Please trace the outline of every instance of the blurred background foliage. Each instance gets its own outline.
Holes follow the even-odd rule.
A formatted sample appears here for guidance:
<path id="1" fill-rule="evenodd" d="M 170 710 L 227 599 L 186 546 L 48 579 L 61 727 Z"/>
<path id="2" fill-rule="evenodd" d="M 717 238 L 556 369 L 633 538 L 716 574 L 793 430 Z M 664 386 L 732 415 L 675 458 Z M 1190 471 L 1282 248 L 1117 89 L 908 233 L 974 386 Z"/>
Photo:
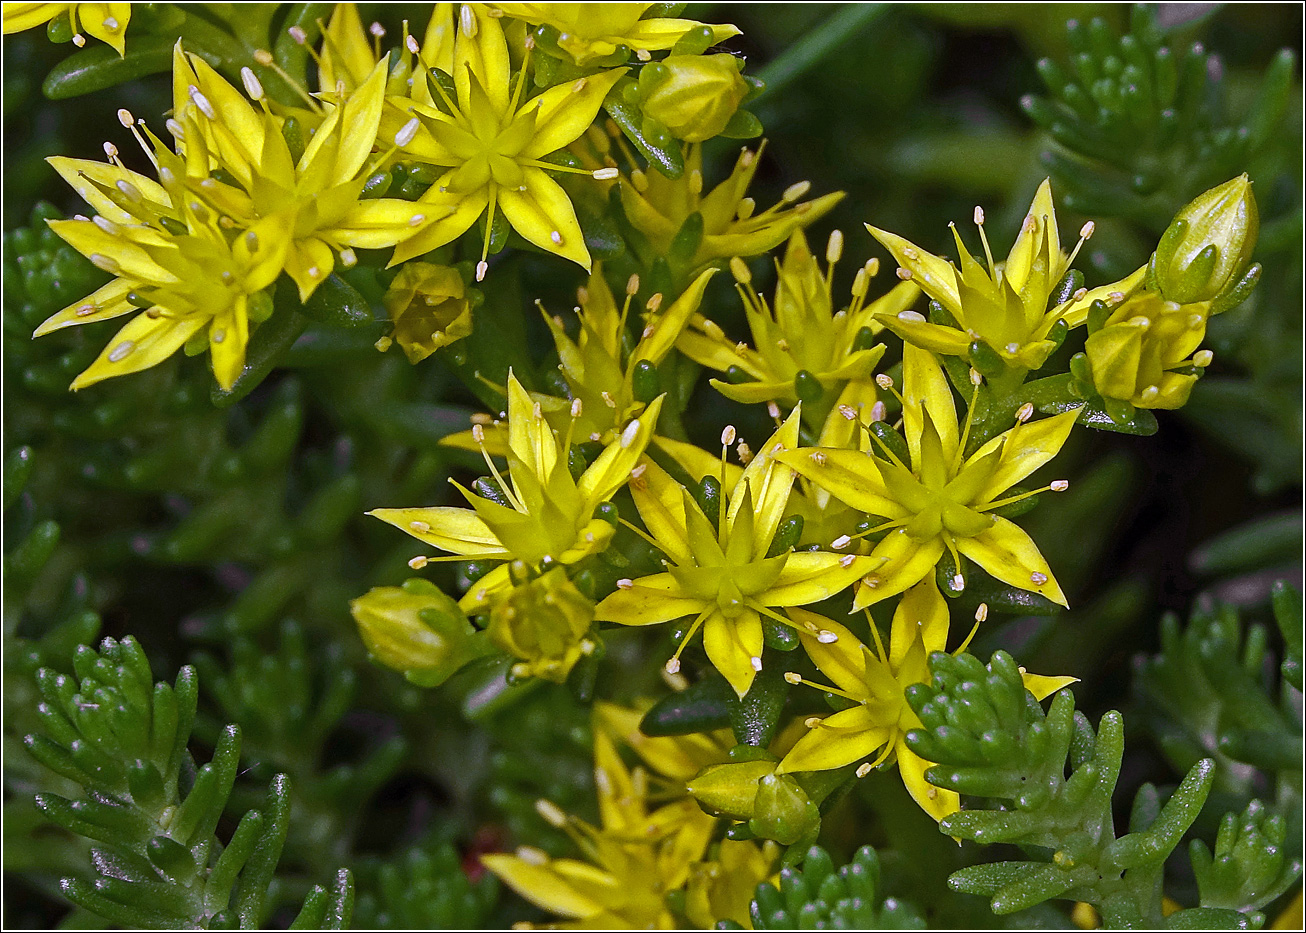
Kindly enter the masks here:
<path id="1" fill-rule="evenodd" d="M 164 682 L 191 663 L 200 681 L 191 753 L 208 762 L 230 722 L 241 726 L 242 759 L 218 833 L 223 838 L 288 775 L 289 826 L 268 916 L 288 924 L 314 885 L 329 892 L 341 867 L 353 870 L 356 924 L 401 927 L 495 925 L 540 915 L 481 877 L 475 854 L 527 842 L 561 855 L 568 843 L 532 806 L 541 795 L 575 814 L 593 817 L 588 711 L 556 684 L 502 685 L 502 672 L 473 669 L 429 692 L 367 662 L 347 605 L 369 587 L 403 582 L 412 548 L 362 512 L 384 504 L 445 501 L 447 477 L 473 477 L 466 455 L 437 446 L 481 405 L 459 378 L 456 356 L 415 365 L 372 349 L 380 329 L 309 326 L 265 382 L 237 405 L 214 406 L 206 367 L 184 358 L 70 395 L 66 387 L 109 336 L 93 325 L 31 343 L 32 328 L 104 277 L 45 229 L 44 218 L 76 213 L 80 204 L 42 160 L 52 154 L 99 159 L 101 140 L 119 138 L 118 107 L 154 117 L 169 107 L 167 77 L 159 74 L 66 101 L 45 102 L 40 80 L 68 52 L 37 31 L 4 39 L 4 693 L 6 925 L 47 927 L 101 922 L 60 895 L 59 878 L 87 876 L 90 841 L 46 822 L 32 807 L 33 793 L 75 795 L 76 787 L 27 755 L 21 737 L 39 729 L 37 670 L 73 675 L 73 646 L 132 635 Z M 752 194 L 766 204 L 798 180 L 849 195 L 814 231 L 817 242 L 836 226 L 848 237 L 834 292 L 844 294 L 860 261 L 881 252 L 861 225 L 867 220 L 942 254 L 953 250 L 946 225 L 983 204 L 994 236 L 1012 236 L 1037 182 L 1050 174 L 1067 230 L 1097 222 L 1082 265 L 1092 285 L 1136 268 L 1176 209 L 1210 185 L 1247 170 L 1260 207 L 1262 282 L 1250 301 L 1211 322 L 1215 361 L 1182 412 L 1163 412 L 1154 437 L 1077 432 L 1061 459 L 1072 490 L 1027 519 L 1075 608 L 1058 616 L 1021 618 L 982 628 L 975 655 L 1006 649 L 1029 669 L 1077 675 L 1077 705 L 1095 723 L 1107 709 L 1124 709 L 1129 733 L 1117 807 L 1146 783 L 1171 789 L 1198 757 L 1215 754 L 1223 763 L 1197 833 L 1213 840 L 1219 816 L 1276 797 L 1300 840 L 1301 770 L 1266 751 L 1267 736 L 1300 734 L 1300 695 L 1286 688 L 1296 625 L 1296 688 L 1300 688 L 1300 604 L 1280 631 L 1270 612 L 1275 581 L 1301 582 L 1302 330 L 1301 7 L 1287 4 L 1180 4 L 1149 12 L 1112 4 L 692 5 L 686 16 L 738 25 L 744 34 L 728 43 L 769 86 L 751 107 L 766 127 L 767 149 Z M 773 926 L 798 915 L 836 865 L 875 864 L 876 887 L 900 897 L 865 914 L 933 925 L 1064 925 L 1065 914 L 1047 905 L 995 919 L 981 897 L 940 897 L 948 873 L 982 857 L 938 834 L 891 775 L 872 774 L 842 805 L 848 818 L 826 820 L 824 861 L 764 906 Z M 544 337 L 529 300 L 567 307 L 582 273 L 518 252 L 486 284 L 487 300 L 465 352 L 525 353 Z M 644 632 L 618 632 L 610 639 L 595 693 L 622 701 L 663 690 Z M 727 421 L 759 437 L 765 415 L 732 406 L 701 381 L 689 434 L 707 443 Z M 1179 64 L 1172 119 L 1122 98 L 1122 88 L 1154 75 L 1161 46 Z M 719 275 L 705 302 L 729 333 L 743 326 L 739 302 Z M 734 145 L 721 139 L 705 147 L 708 183 L 728 170 Z M 399 6 L 362 4 L 362 16 L 398 30 Z M 385 283 L 359 274 L 352 283 L 377 306 Z M 1212 660 L 1241 657 L 1237 684 Z M 829 904 L 808 914 L 862 917 Z M 451 589 L 454 569 L 434 572 Z"/>

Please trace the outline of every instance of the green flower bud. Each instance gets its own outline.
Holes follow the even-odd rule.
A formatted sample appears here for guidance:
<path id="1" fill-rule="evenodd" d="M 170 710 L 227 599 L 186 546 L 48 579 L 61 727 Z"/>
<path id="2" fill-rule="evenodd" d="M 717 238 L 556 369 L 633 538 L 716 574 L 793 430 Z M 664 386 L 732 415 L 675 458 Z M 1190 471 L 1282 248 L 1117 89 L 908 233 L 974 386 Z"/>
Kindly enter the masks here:
<path id="1" fill-rule="evenodd" d="M 521 660 L 511 671 L 516 678 L 532 676 L 560 683 L 564 681 L 580 657 L 593 652 L 598 644 L 588 636 L 593 625 L 594 603 L 582 594 L 559 566 L 537 578 L 500 592 L 491 605 L 487 635 L 493 644 Z M 523 573 L 513 574 L 519 580 Z"/>
<path id="2" fill-rule="evenodd" d="M 1088 337 L 1085 348 L 1094 388 L 1104 399 L 1130 403 L 1139 408 L 1177 409 L 1185 404 L 1198 377 L 1193 368 L 1209 365 L 1211 352 L 1198 350 L 1204 336 L 1210 308 L 1209 301 L 1181 305 L 1152 292 L 1139 292 L 1115 309 L 1102 327 Z"/>
<path id="3" fill-rule="evenodd" d="M 665 126 L 675 137 L 688 142 L 701 142 L 720 135 L 749 91 L 749 87 L 740 74 L 740 61 L 727 53 L 705 56 L 672 55 L 659 62 L 645 66 L 640 77 L 639 86 L 644 114 Z"/>
<path id="4" fill-rule="evenodd" d="M 378 587 L 350 603 L 351 612 L 368 651 L 378 662 L 403 673 L 411 681 L 421 686 L 437 686 L 468 662 L 486 653 L 483 641 L 456 602 L 428 581 L 412 579 L 402 587 Z"/>
<path id="5" fill-rule="evenodd" d="M 760 780 L 773 774 L 778 762 L 773 760 L 753 760 L 710 765 L 702 770 L 687 786 L 687 791 L 705 811 L 713 815 L 723 815 L 738 820 L 747 820 L 753 817 Z"/>
<path id="6" fill-rule="evenodd" d="M 1256 244 L 1259 226 L 1258 212 L 1248 175 L 1244 174 L 1200 195 L 1178 213 L 1161 239 L 1153 258 L 1153 268 L 1156 286 L 1165 298 L 1182 304 L 1212 300 L 1235 285 L 1247 267 Z"/>
<path id="7" fill-rule="evenodd" d="M 437 350 L 469 335 L 472 329 L 471 307 L 462 278 L 454 268 L 423 262 L 410 262 L 403 265 L 384 296 L 383 303 L 394 325 L 394 337 L 411 363 L 416 364 Z"/>
<path id="8" fill-rule="evenodd" d="M 820 824 L 820 811 L 792 776 L 786 775 L 768 775 L 761 778 L 754 804 L 754 815 L 748 824 L 754 833 L 761 837 L 773 839 L 785 845 L 790 845 L 814 831 Z"/>

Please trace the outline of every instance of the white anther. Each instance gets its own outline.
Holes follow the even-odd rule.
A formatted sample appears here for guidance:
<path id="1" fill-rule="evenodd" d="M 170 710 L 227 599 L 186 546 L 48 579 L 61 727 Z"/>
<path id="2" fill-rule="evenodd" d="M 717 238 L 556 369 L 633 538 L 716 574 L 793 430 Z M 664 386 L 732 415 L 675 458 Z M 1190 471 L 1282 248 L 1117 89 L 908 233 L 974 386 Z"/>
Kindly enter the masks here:
<path id="1" fill-rule="evenodd" d="M 790 671 L 783 674 L 785 681 L 791 684 L 797 684 L 801 683 L 802 679 L 800 674 Z"/>
<path id="2" fill-rule="evenodd" d="M 1030 582 L 1037 586 L 1040 586 L 1046 583 L 1048 579 L 1047 575 L 1037 571 L 1030 574 Z"/>
<path id="3" fill-rule="evenodd" d="M 348 247 L 341 250 L 339 255 L 341 264 L 344 268 L 353 268 L 357 263 L 357 256 L 353 249 Z"/>
<path id="4" fill-rule="evenodd" d="M 107 31 L 112 32 L 116 31 L 120 25 L 119 21 L 114 17 L 107 17 L 103 19 L 102 24 Z"/>
<path id="5" fill-rule="evenodd" d="M 134 118 L 132 114 L 129 110 L 122 108 L 117 111 L 117 116 L 121 125 L 125 128 L 131 128 L 134 124 Z"/>
<path id="6" fill-rule="evenodd" d="M 875 381 L 878 387 L 885 390 L 891 389 L 893 387 L 894 383 L 893 379 L 887 374 L 876 374 Z"/>
<path id="7" fill-rule="evenodd" d="M 114 275 L 118 274 L 121 270 L 120 264 L 112 257 L 97 253 L 93 253 L 89 258 L 92 264 L 104 271 Z"/>
<path id="8" fill-rule="evenodd" d="M 597 180 L 614 180 L 618 178 L 620 174 L 619 169 L 615 167 L 605 167 L 592 172 L 592 177 Z"/>
<path id="9" fill-rule="evenodd" d="M 485 437 L 484 426 L 479 423 L 474 423 L 471 430 L 474 441 L 479 445 L 484 444 Z"/>
<path id="10" fill-rule="evenodd" d="M 870 762 L 865 762 L 856 769 L 855 774 L 857 778 L 865 778 L 872 770 L 872 766 Z"/>
<path id="11" fill-rule="evenodd" d="M 729 446 L 733 444 L 737 436 L 736 428 L 732 425 L 726 425 L 721 434 L 721 442 L 723 446 Z"/>
<path id="12" fill-rule="evenodd" d="M 817 641 L 822 644 L 830 644 L 838 642 L 838 635 L 832 631 L 826 630 L 821 630 L 817 636 Z"/>
<path id="13" fill-rule="evenodd" d="M 1015 417 L 1019 423 L 1025 423 L 1031 418 L 1034 412 L 1034 407 L 1032 403 L 1026 402 L 1017 410 Z"/>
<path id="14" fill-rule="evenodd" d="M 842 255 L 844 241 L 844 237 L 841 231 L 837 229 L 831 232 L 827 243 L 826 258 L 828 263 L 833 264 L 839 261 Z"/>
<path id="15" fill-rule="evenodd" d="M 116 235 L 120 233 L 121 229 L 111 221 L 100 215 L 98 215 L 92 218 L 93 223 L 105 233 L 111 235 Z"/>
<path id="16" fill-rule="evenodd" d="M 1192 361 L 1195 366 L 1202 368 L 1208 367 L 1213 362 L 1213 352 L 1208 349 L 1197 351 L 1193 356 Z"/>
<path id="17" fill-rule="evenodd" d="M 193 104 L 208 118 L 212 120 L 217 118 L 217 114 L 211 103 L 196 85 L 190 85 L 188 89 L 188 95 Z"/>
<path id="18" fill-rule="evenodd" d="M 640 431 L 640 421 L 637 419 L 629 423 L 623 431 L 620 437 L 620 446 L 624 449 L 630 448 L 634 443 Z"/>
<path id="19" fill-rule="evenodd" d="M 969 379 L 972 385 L 978 386 L 982 384 L 983 380 L 982 374 L 977 370 L 972 367 L 969 370 Z"/>
<path id="20" fill-rule="evenodd" d="M 476 269 L 476 281 L 483 281 L 488 271 L 488 263 L 483 260 L 478 263 Z"/>
<path id="21" fill-rule="evenodd" d="M 562 233 L 556 230 L 550 231 L 550 240 L 556 245 L 562 245 L 563 241 Z"/>
<path id="22" fill-rule="evenodd" d="M 1080 233 L 1080 238 L 1087 240 L 1093 236 L 1095 229 L 1095 223 L 1090 220 L 1085 223 L 1081 228 Z"/>
<path id="23" fill-rule="evenodd" d="M 420 47 L 418 42 L 414 36 L 410 34 L 406 39 L 405 44 L 407 48 L 412 54 L 416 55 L 420 54 Z"/>
<path id="24" fill-rule="evenodd" d="M 841 404 L 838 408 L 839 413 L 845 420 L 852 421 L 856 421 L 858 414 L 857 410 L 853 406 L 845 404 Z"/>
<path id="25" fill-rule="evenodd" d="M 415 520 L 408 523 L 411 530 L 420 534 L 424 534 L 430 532 L 431 528 L 430 524 L 424 521 Z"/>
<path id="26" fill-rule="evenodd" d="M 617 580 L 616 585 L 619 589 L 627 590 L 633 588 L 633 580 L 628 578 L 625 578 Z"/>
<path id="27" fill-rule="evenodd" d="M 578 418 L 581 416 L 583 409 L 583 403 L 581 398 L 577 397 L 572 402 L 570 408 L 570 413 L 573 418 Z"/>
<path id="28" fill-rule="evenodd" d="M 429 561 L 427 557 L 419 555 L 414 557 L 407 562 L 408 565 L 411 569 L 418 570 L 422 569 L 428 565 Z"/>
<path id="29" fill-rule="evenodd" d="M 380 22 L 373 22 L 369 27 L 369 33 L 373 36 L 379 39 L 384 37 L 386 35 L 386 31 Z"/>
<path id="30" fill-rule="evenodd" d="M 800 181 L 786 188 L 782 195 L 782 201 L 787 202 L 795 202 L 807 194 L 811 187 L 810 181 Z"/>
<path id="31" fill-rule="evenodd" d="M 1056 492 L 1063 492 L 1069 489 L 1069 484 L 1067 480 L 1056 480 L 1051 483 L 1050 486 L 1051 491 Z"/>
<path id="32" fill-rule="evenodd" d="M 681 665 L 680 659 L 673 657 L 666 662 L 665 667 L 666 672 L 673 675 L 679 673 Z"/>
<path id="33" fill-rule="evenodd" d="M 754 656 L 750 658 L 750 663 L 754 671 L 759 672 L 762 670 L 762 661 L 760 657 Z"/>
<path id="34" fill-rule="evenodd" d="M 951 585 L 953 590 L 959 592 L 965 589 L 965 579 L 959 572 L 952 577 Z"/>
<path id="35" fill-rule="evenodd" d="M 896 271 L 897 276 L 901 279 L 905 281 L 911 280 L 913 276 L 911 271 L 900 266 Z"/>
<path id="36" fill-rule="evenodd" d="M 851 543 L 852 539 L 849 535 L 845 534 L 838 537 L 832 541 L 831 546 L 833 549 L 838 550 L 845 548 Z"/>
<path id="37" fill-rule="evenodd" d="M 983 208 L 977 205 L 974 209 L 973 216 L 973 221 L 975 225 L 979 226 L 984 224 L 985 220 L 985 214 Z"/>
<path id="38" fill-rule="evenodd" d="M 407 122 L 395 135 L 394 140 L 396 146 L 400 147 L 404 147 L 410 144 L 415 137 L 420 127 L 420 122 L 418 118 L 414 117 Z"/>
<path id="39" fill-rule="evenodd" d="M 72 35 L 72 43 L 79 48 L 83 48 L 86 43 L 86 38 L 79 33 Z"/>
<path id="40" fill-rule="evenodd" d="M 898 313 L 897 318 L 905 322 L 918 323 L 925 323 L 927 319 L 924 315 L 919 312 L 912 310 L 905 310 Z"/>
<path id="41" fill-rule="evenodd" d="M 253 100 L 257 101 L 262 99 L 264 95 L 263 88 L 260 81 L 254 73 L 248 66 L 241 67 L 241 76 L 247 95 Z"/>
<path id="42" fill-rule="evenodd" d="M 305 31 L 302 27 L 296 25 L 288 28 L 288 33 L 295 42 L 299 45 L 305 45 L 307 41 L 307 35 Z"/>
<path id="43" fill-rule="evenodd" d="M 541 798 L 536 801 L 535 806 L 536 811 L 548 822 L 555 827 L 561 828 L 567 824 L 567 819 L 566 815 L 563 811 L 550 801 Z"/>
<path id="44" fill-rule="evenodd" d="M 988 616 L 988 608 L 987 603 L 981 602 L 977 608 L 974 617 L 976 622 L 984 623 Z"/>
<path id="45" fill-rule="evenodd" d="M 119 153 L 118 147 L 111 142 L 107 141 L 103 143 L 103 149 L 107 157 L 111 160 L 117 157 Z"/>
<path id="46" fill-rule="evenodd" d="M 126 358 L 135 348 L 135 342 L 128 340 L 120 343 L 111 350 L 108 356 L 109 361 L 115 363 L 119 362 Z"/>
<path id="47" fill-rule="evenodd" d="M 887 409 L 883 401 L 876 401 L 872 407 L 870 413 L 870 418 L 871 422 L 877 422 L 884 421 L 887 415 Z"/>

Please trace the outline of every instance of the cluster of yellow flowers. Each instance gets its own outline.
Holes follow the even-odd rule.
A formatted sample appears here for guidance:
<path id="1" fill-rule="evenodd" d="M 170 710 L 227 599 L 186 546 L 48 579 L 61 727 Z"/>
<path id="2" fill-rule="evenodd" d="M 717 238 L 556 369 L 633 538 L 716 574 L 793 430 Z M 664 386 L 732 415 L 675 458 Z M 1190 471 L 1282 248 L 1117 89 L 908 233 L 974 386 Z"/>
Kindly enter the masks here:
<path id="1" fill-rule="evenodd" d="M 364 28 L 354 4 L 337 5 L 316 51 L 319 91 L 311 94 L 262 49 L 240 71 L 244 94 L 179 42 L 174 51 L 170 145 L 125 109 L 118 112 L 154 167 L 157 180 L 125 167 L 113 142 L 104 144 L 108 163 L 58 157 L 49 161 L 97 213 L 51 224 L 57 233 L 115 279 L 52 317 L 36 333 L 137 313 L 71 386 L 75 389 L 154 366 L 183 346 L 190 355 L 209 349 L 216 381 L 229 390 L 243 368 L 250 331 L 273 312 L 273 285 L 284 271 L 305 303 L 336 268 L 353 267 L 361 250 L 390 249 L 389 266 L 401 265 L 452 242 L 483 218 L 484 233 L 474 279 L 484 279 L 498 217 L 535 247 L 591 269 L 591 258 L 569 194 L 553 176 L 577 176 L 592 188 L 575 196 L 602 197 L 615 183 L 645 217 L 634 222 L 653 239 L 664 236 L 678 209 L 695 209 L 701 186 L 697 145 L 726 128 L 750 88 L 739 74 L 742 59 L 700 53 L 738 30 L 667 17 L 644 18 L 652 4 L 618 4 L 590 10 L 579 4 L 456 4 L 436 3 L 421 43 L 405 29 L 399 49 L 380 54 L 381 27 Z M 470 332 L 468 284 L 450 266 L 422 263 L 404 267 L 387 300 L 396 339 L 414 362 Z M 697 265 L 723 255 L 762 253 L 838 198 L 800 206 L 786 202 L 753 218 L 737 208 L 754 160 L 748 153 L 738 173 L 736 198 L 718 197 Z M 623 78 L 645 113 L 645 129 L 667 132 L 691 146 L 690 167 L 682 176 L 692 196 L 645 177 L 615 126 L 596 127 L 596 119 Z M 16 31 L 68 13 L 94 35 L 111 33 L 120 48 L 129 13 L 105 9 L 120 4 L 5 5 L 5 30 Z M 386 196 L 395 165 L 425 185 L 415 198 Z M 566 66 L 537 64 L 536 35 L 554 37 Z M 293 105 L 278 101 L 263 90 L 266 81 L 290 85 L 298 96 Z M 652 51 L 677 48 L 689 36 L 698 54 L 674 54 L 652 63 Z M 636 86 L 623 63 L 632 50 L 638 62 L 649 62 Z M 295 41 L 307 44 L 302 28 L 291 28 Z M 631 157 L 625 174 L 614 154 Z"/>
<path id="2" fill-rule="evenodd" d="M 485 857 L 485 864 L 532 901 L 580 925 L 671 926 L 666 895 L 680 891 L 690 920 L 746 919 L 748 893 L 769 874 L 773 851 L 752 841 L 713 841 L 716 813 L 788 845 L 814 836 L 817 809 L 791 775 L 847 768 L 859 777 L 894 761 L 911 796 L 936 820 L 959 809 L 958 795 L 934 787 L 904 738 L 918 723 L 907 690 L 930 679 L 928 656 L 949 646 L 949 599 L 966 592 L 971 565 L 1006 586 L 1066 607 L 1067 597 L 1033 539 L 1008 516 L 1031 497 L 1068 488 L 1064 479 L 1028 491 L 1019 485 L 1059 454 L 1090 399 L 1120 424 L 1144 408 L 1180 407 L 1211 352 L 1199 349 L 1209 317 L 1237 303 L 1255 283 L 1256 207 L 1245 175 L 1199 197 L 1177 218 L 1148 264 L 1120 280 L 1088 290 L 1070 266 L 1095 227 L 1086 223 L 1073 250 L 1063 250 L 1049 182 L 1040 185 L 1005 262 L 996 262 L 977 207 L 982 263 L 955 230 L 957 263 L 868 224 L 897 263 L 895 286 L 871 298 L 879 259 L 858 267 L 846 305 L 832 291 L 845 240 L 836 230 L 819 262 L 802 231 L 838 203 L 839 192 L 804 201 L 809 184 L 793 185 L 774 207 L 759 212 L 747 192 L 761 152 L 744 149 L 726 181 L 704 192 L 701 142 L 747 124 L 738 58 L 703 53 L 738 30 L 651 15 L 652 5 L 510 4 L 436 4 L 421 42 L 405 28 L 398 49 L 382 55 L 383 28 L 365 29 L 354 5 L 341 3 L 323 29 L 316 94 L 297 84 L 266 51 L 240 70 L 242 90 L 177 43 L 168 144 L 124 109 L 119 115 L 155 168 L 155 178 L 128 169 L 108 142 L 106 163 L 56 157 L 49 161 L 96 212 L 50 226 L 113 279 L 42 324 L 37 333 L 134 314 L 72 388 L 152 367 L 177 351 L 210 354 L 217 383 L 230 389 L 242 371 L 251 330 L 274 313 L 273 290 L 284 272 L 283 299 L 307 303 L 335 271 L 358 264 L 360 250 L 388 250 L 396 272 L 384 300 L 396 340 L 413 363 L 471 333 L 474 293 L 506 224 L 531 246 L 587 269 L 573 326 L 543 311 L 560 362 L 557 394 L 530 391 L 509 371 L 503 411 L 480 416 L 447 444 L 482 453 L 489 474 L 458 490 L 470 507 L 383 507 L 370 513 L 445 554 L 412 558 L 415 571 L 434 561 L 468 562 L 473 580 L 458 603 L 422 581 L 374 590 L 352 604 L 363 637 L 375 658 L 429 686 L 487 653 L 510 657 L 510 676 L 562 682 L 602 646 L 601 623 L 640 626 L 682 622 L 665 677 L 682 688 L 681 655 L 699 637 L 707 659 L 742 702 L 764 673 L 835 697 L 840 711 L 796 720 L 769 749 L 734 755 L 728 737 L 645 738 L 635 712 L 600 705 L 594 750 L 602 825 L 594 828 L 541 801 L 540 813 L 572 836 L 589 862 L 550 858 L 535 848 Z M 661 376 L 675 354 L 720 374 L 710 384 L 735 403 L 766 404 L 775 432 L 753 447 L 726 425 L 718 454 L 685 441 Z M 619 202 L 640 269 L 662 268 L 671 286 L 634 308 L 638 274 L 617 294 L 588 250 L 575 205 Z M 684 143 L 682 172 L 646 171 L 619 127 L 599 115 L 634 103 L 643 117 L 642 134 Z M 702 310 L 712 278 L 724 266 L 734 275 L 752 342 L 734 340 Z M 1089 336 L 1052 393 L 1026 381 L 1081 326 Z M 756 292 L 748 260 L 787 243 L 771 301 Z M 88 32 L 120 38 L 127 12 L 71 10 Z M 651 809 L 647 770 L 626 768 L 615 742 L 626 741 L 668 788 Z M 483 220 L 478 253 L 460 271 L 446 247 Z M 886 648 L 868 608 L 897 597 Z M 799 648 L 830 683 L 811 683 L 781 653 Z M 1073 679 L 1025 674 L 1026 687 L 1040 700 Z M 62 13 L 8 8 L 6 32 Z M 900 375 L 883 371 L 886 331 L 902 340 Z M 293 106 L 270 99 L 262 83 L 276 79 L 299 93 Z M 394 172 L 419 184 L 390 196 Z M 829 614 L 867 612 L 843 624 Z"/>

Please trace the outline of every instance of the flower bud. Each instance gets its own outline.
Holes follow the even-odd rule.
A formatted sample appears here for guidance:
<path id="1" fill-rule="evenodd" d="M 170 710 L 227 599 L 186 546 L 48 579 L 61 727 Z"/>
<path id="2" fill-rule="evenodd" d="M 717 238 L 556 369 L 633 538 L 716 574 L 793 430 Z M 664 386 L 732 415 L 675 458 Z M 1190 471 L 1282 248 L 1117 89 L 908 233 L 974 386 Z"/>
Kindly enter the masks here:
<path id="1" fill-rule="evenodd" d="M 1139 408 L 1177 409 L 1185 404 L 1198 377 L 1194 372 L 1175 371 L 1199 365 L 1192 357 L 1204 338 L 1210 303 L 1202 302 L 1180 305 L 1153 292 L 1144 291 L 1135 294 L 1113 311 L 1102 327 L 1088 337 L 1085 348 L 1095 389 L 1103 398 L 1127 402 Z"/>
<path id="2" fill-rule="evenodd" d="M 687 791 L 705 811 L 713 815 L 723 815 L 738 820 L 752 819 L 755 812 L 755 800 L 761 779 L 773 774 L 778 762 L 773 760 L 755 760 L 708 765 L 687 786 Z"/>
<path id="3" fill-rule="evenodd" d="M 658 63 L 648 65 L 642 70 L 639 83 L 644 114 L 664 125 L 675 137 L 688 142 L 701 142 L 717 136 L 723 131 L 750 89 L 740 74 L 740 61 L 727 53 L 704 56 L 672 55 Z"/>
<path id="4" fill-rule="evenodd" d="M 1200 195 L 1178 213 L 1162 237 L 1153 259 L 1156 286 L 1166 299 L 1184 304 L 1199 301 L 1210 301 L 1234 286 L 1247 267 L 1256 244 L 1259 226 L 1258 212 L 1248 175 L 1244 174 Z"/>
<path id="5" fill-rule="evenodd" d="M 437 686 L 468 662 L 486 653 L 484 642 L 455 601 L 428 581 L 413 578 L 400 587 L 377 587 L 350 603 L 350 610 L 369 653 L 379 662 L 402 673 L 411 681 L 421 686 Z"/>
<path id="6" fill-rule="evenodd" d="M 533 676 L 559 683 L 564 682 L 581 655 L 597 648 L 596 642 L 587 638 L 594 620 L 594 604 L 575 587 L 562 568 L 557 567 L 537 578 L 500 591 L 491 605 L 487 634 L 493 644 L 522 661 L 513 670 L 519 676 Z"/>
<path id="7" fill-rule="evenodd" d="M 395 327 L 394 338 L 402 348 L 410 363 L 417 364 L 437 350 L 469 335 L 472 329 L 471 308 L 463 280 L 456 270 L 450 267 L 421 262 L 410 262 L 403 265 L 384 296 L 383 303 Z"/>
<path id="8" fill-rule="evenodd" d="M 790 774 L 770 775 L 761 778 L 754 804 L 754 816 L 749 822 L 749 828 L 758 836 L 775 840 L 784 845 L 790 845 L 809 835 L 814 836 L 820 825 L 820 811 L 797 782 Z"/>

